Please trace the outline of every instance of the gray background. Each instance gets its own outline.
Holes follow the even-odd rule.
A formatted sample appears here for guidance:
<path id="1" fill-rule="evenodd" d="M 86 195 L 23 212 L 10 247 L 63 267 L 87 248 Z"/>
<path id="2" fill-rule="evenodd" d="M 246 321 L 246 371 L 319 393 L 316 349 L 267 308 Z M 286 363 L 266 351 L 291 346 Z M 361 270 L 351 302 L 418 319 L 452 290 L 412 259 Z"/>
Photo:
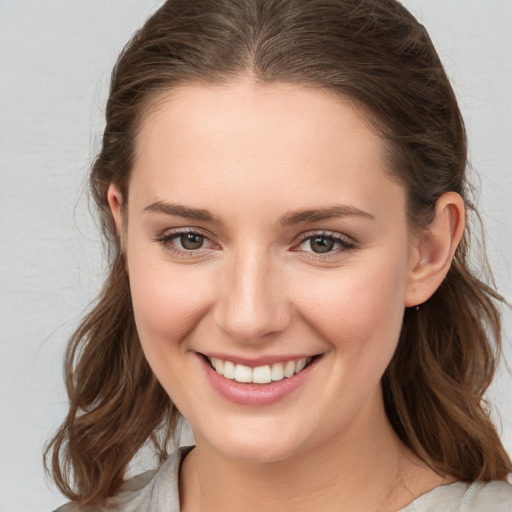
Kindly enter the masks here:
<path id="1" fill-rule="evenodd" d="M 41 447 L 65 414 L 66 400 L 60 372 L 65 343 L 90 301 L 95 297 L 103 274 L 102 246 L 84 194 L 85 176 L 101 139 L 102 113 L 107 94 L 108 77 L 116 55 L 131 34 L 161 2 L 154 0 L 0 0 L 0 291 L 0 323 L 2 334 L 0 353 L 0 511 L 50 511 L 64 500 L 46 483 L 41 466 Z M 478 186 L 489 252 L 500 290 L 512 303 L 512 174 L 510 170 L 510 148 L 512 141 L 512 63 L 509 52 L 512 47 L 512 0 L 405 0 L 405 4 L 427 26 L 455 86 L 468 127 L 472 165 L 480 174 Z M 495 414 L 507 448 L 512 452 L 512 395 L 510 374 L 503 370 L 489 394 L 502 418 Z M 506 357 L 511 362 L 512 315 L 508 310 L 505 317 Z"/>

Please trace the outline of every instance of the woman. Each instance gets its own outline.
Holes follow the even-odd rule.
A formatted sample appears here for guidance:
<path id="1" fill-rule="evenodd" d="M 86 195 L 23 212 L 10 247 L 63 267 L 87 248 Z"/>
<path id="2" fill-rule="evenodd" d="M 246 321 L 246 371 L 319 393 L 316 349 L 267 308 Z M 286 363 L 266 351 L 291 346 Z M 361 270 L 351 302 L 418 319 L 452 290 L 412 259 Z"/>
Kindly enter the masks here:
<path id="1" fill-rule="evenodd" d="M 512 488 L 505 480 L 512 466 L 481 400 L 492 379 L 500 342 L 499 295 L 470 272 L 467 262 L 466 212 L 472 208 L 467 196 L 465 131 L 456 100 L 438 57 L 423 27 L 395 0 L 174 0 L 166 2 L 144 25 L 121 54 L 113 74 L 102 149 L 91 171 L 91 186 L 112 251 L 112 269 L 98 302 L 71 339 L 66 362 L 70 412 L 47 450 L 55 481 L 72 502 L 61 510 L 172 511 L 333 510 L 358 511 L 511 510 Z M 158 470 L 124 482 L 128 463 L 149 440 L 162 462 Z M 167 454 L 167 448 L 182 414 L 191 424 L 197 445 Z"/>

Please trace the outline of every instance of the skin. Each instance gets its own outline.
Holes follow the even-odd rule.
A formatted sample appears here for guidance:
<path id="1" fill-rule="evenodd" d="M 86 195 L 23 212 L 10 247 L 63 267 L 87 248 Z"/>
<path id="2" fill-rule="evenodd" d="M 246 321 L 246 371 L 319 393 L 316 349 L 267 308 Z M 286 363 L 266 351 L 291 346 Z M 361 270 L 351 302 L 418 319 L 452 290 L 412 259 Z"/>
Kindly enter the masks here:
<path id="1" fill-rule="evenodd" d="M 248 77 L 223 86 L 189 85 L 176 88 L 159 99 L 144 118 L 137 141 L 137 154 L 126 203 L 114 183 L 109 190 L 109 204 L 123 241 L 139 337 L 148 361 L 166 391 L 193 428 L 197 446 L 184 461 L 179 482 L 183 511 L 332 511 L 334 503 L 344 503 L 344 511 L 397 510 L 421 494 L 443 483 L 443 479 L 413 457 L 396 437 L 384 412 L 380 381 L 397 345 L 404 309 L 427 300 L 445 276 L 465 224 L 462 198 L 451 192 L 440 198 L 434 223 L 421 233 L 411 229 L 406 219 L 406 191 L 384 168 L 384 143 L 350 101 L 321 90 L 286 84 L 258 85 Z M 255 407 L 235 404 L 223 398 L 208 382 L 199 355 L 211 352 L 246 358 L 322 355 L 302 386 L 277 404 Z M 282 223 L 297 211 L 323 209 L 342 206 L 341 215 Z M 197 249 L 184 249 L 176 232 L 185 229 L 203 236 Z M 190 218 L 161 204 L 179 205 L 204 211 L 202 218 Z M 313 239 L 323 235 L 333 250 L 318 255 Z"/>

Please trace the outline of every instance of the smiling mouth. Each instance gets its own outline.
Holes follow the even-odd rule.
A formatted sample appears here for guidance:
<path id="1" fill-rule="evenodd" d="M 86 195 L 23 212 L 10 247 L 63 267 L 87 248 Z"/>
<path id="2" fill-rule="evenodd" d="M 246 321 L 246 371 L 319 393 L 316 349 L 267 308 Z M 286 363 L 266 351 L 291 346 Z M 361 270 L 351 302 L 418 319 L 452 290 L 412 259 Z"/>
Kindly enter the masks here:
<path id="1" fill-rule="evenodd" d="M 294 376 L 302 371 L 314 360 L 321 356 L 315 356 L 275 363 L 270 365 L 264 365 L 251 368 L 251 367 L 240 364 L 236 364 L 231 361 L 205 356 L 207 360 L 216 373 L 227 379 L 233 380 L 240 383 L 267 384 L 284 380 Z"/>

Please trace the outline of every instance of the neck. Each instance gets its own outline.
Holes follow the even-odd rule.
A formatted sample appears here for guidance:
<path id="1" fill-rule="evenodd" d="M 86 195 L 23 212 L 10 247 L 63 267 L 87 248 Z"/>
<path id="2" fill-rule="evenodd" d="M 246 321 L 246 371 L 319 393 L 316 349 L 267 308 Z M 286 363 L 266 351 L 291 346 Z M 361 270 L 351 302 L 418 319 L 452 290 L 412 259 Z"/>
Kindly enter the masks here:
<path id="1" fill-rule="evenodd" d="M 218 452 L 200 437 L 196 438 L 197 446 L 186 458 L 183 464 L 180 480 L 180 494 L 183 512 L 274 512 L 278 510 L 292 510 L 296 512 L 331 512 L 340 502 L 346 512 L 377 511 L 382 512 L 395 511 L 404 506 L 417 496 L 441 484 L 441 479 L 430 470 L 421 465 L 401 443 L 389 423 L 382 407 L 379 417 L 364 423 L 356 422 L 348 428 L 344 436 L 327 440 L 283 461 L 264 463 L 256 463 L 231 459 Z"/>

